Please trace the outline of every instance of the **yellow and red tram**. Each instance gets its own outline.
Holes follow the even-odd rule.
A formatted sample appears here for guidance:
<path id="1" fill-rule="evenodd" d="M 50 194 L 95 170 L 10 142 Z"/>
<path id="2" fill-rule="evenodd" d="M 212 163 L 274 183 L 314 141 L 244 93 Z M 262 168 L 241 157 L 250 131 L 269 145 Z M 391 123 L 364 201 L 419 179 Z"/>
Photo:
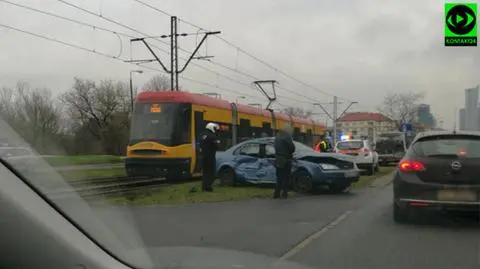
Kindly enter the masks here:
<path id="1" fill-rule="evenodd" d="M 205 126 L 208 122 L 216 122 L 220 127 L 219 137 L 221 142 L 219 151 L 223 151 L 239 142 L 264 135 L 271 136 L 286 123 L 292 124 L 294 131 L 294 139 L 312 147 L 317 136 L 322 135 L 326 130 L 325 126 L 309 119 L 288 116 L 277 112 L 269 111 L 233 103 L 199 94 L 171 91 L 173 92 L 143 92 L 137 95 L 132 120 L 125 167 L 128 175 L 161 176 L 169 178 L 186 178 L 200 176 L 202 172 L 201 161 L 201 154 L 197 145 L 198 137 L 204 130 Z"/>

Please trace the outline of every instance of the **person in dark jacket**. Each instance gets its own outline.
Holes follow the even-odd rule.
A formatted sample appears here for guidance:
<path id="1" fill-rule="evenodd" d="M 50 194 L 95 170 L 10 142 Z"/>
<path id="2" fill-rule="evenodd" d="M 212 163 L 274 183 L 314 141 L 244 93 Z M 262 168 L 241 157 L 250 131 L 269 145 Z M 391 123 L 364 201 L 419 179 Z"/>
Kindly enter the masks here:
<path id="1" fill-rule="evenodd" d="M 212 186 L 214 181 L 215 173 L 215 158 L 216 152 L 218 148 L 219 141 L 217 137 L 217 133 L 219 129 L 218 125 L 214 123 L 207 123 L 205 130 L 201 136 L 200 145 L 203 159 L 203 163 L 202 190 L 210 192 L 213 191 Z"/>
<path id="2" fill-rule="evenodd" d="M 277 135 L 275 139 L 275 149 L 276 159 L 275 161 L 277 182 L 273 197 L 276 199 L 281 197 L 285 199 L 288 197 L 288 190 L 291 173 L 292 166 L 293 154 L 295 151 L 295 145 L 293 142 L 292 134 L 293 132 L 291 125 L 287 124 L 282 129 Z"/>

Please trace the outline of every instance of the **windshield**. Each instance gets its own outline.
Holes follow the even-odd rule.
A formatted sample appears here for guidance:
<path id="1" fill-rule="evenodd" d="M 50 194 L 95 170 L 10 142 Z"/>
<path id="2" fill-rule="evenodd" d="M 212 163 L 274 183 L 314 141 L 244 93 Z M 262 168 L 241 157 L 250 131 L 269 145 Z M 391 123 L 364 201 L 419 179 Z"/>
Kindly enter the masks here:
<path id="1" fill-rule="evenodd" d="M 362 141 L 342 141 L 344 142 L 339 142 L 337 145 L 337 149 L 342 150 L 355 150 L 363 148 L 364 145 Z"/>
<path id="2" fill-rule="evenodd" d="M 130 141 L 133 143 L 144 140 L 160 141 L 169 145 L 172 140 L 174 132 L 175 116 L 178 110 L 178 104 L 155 103 L 150 104 L 136 104 L 132 121 L 130 136 Z"/>
<path id="3" fill-rule="evenodd" d="M 412 145 L 412 149 L 417 156 L 432 157 L 448 157 L 448 156 L 456 158 L 456 157 L 469 158 L 480 158 L 480 137 L 476 136 L 434 136 L 432 137 L 425 138 L 418 141 Z"/>
<path id="4" fill-rule="evenodd" d="M 278 268 L 288 261 L 319 269 L 416 269 L 477 268 L 479 264 L 480 229 L 464 229 L 461 225 L 468 214 L 477 226 L 480 213 L 480 176 L 476 183 L 477 139 L 458 134 L 480 131 L 480 48 L 478 42 L 478 1 L 398 0 L 331 1 L 147 0 L 0 0 L 0 157 L 9 173 L 37 189 L 51 205 L 57 205 L 70 222 L 115 258 L 136 269 L 234 269 L 269 268 L 249 263 L 258 260 L 223 252 L 227 250 L 271 257 Z M 430 216 L 422 210 L 441 211 L 439 225 L 398 225 L 394 217 L 399 208 L 411 215 Z M 295 138 L 295 162 L 283 159 L 270 144 L 282 130 Z M 410 141 L 424 133 L 441 134 L 458 130 L 456 137 L 419 140 L 413 150 L 427 157 L 409 161 Z M 19 232 L 0 239 L 6 244 L 18 240 L 29 225 L 14 225 Z M 438 177 L 435 185 L 416 177 L 422 173 Z M 230 148 L 257 142 L 237 155 Z M 445 167 L 432 171 L 428 156 Z M 453 158 L 467 169 L 452 171 Z M 451 213 L 456 210 L 473 212 Z"/>
<path id="5" fill-rule="evenodd" d="M 294 141 L 295 147 L 295 152 L 296 154 L 305 153 L 310 153 L 314 152 L 313 149 L 299 142 Z"/>

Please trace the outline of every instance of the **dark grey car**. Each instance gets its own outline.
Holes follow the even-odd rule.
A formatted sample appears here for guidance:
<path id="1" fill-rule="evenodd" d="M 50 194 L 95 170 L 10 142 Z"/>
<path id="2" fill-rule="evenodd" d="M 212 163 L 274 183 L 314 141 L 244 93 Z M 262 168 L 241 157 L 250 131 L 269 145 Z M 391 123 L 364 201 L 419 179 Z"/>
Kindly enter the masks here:
<path id="1" fill-rule="evenodd" d="M 478 212 L 480 203 L 479 197 L 480 191 L 480 132 L 461 132 L 433 131 L 419 134 L 415 139 L 399 164 L 394 176 L 394 192 L 393 217 L 396 222 L 403 222 L 409 220 L 417 212 L 421 210 L 470 211 Z"/>

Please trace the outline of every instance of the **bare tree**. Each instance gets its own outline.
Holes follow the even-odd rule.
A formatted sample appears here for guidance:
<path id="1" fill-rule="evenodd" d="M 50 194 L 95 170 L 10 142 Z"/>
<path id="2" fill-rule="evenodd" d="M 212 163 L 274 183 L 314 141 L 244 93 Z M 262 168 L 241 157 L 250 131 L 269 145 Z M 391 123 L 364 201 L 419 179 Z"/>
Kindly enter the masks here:
<path id="1" fill-rule="evenodd" d="M 312 111 L 301 108 L 288 107 L 284 109 L 283 108 L 282 112 L 287 115 L 291 116 L 307 118 L 312 116 Z"/>
<path id="2" fill-rule="evenodd" d="M 422 100 L 425 94 L 422 93 L 409 92 L 405 93 L 401 93 L 387 94 L 384 99 L 382 106 L 379 110 L 386 116 L 394 121 L 398 128 L 400 128 L 402 124 L 413 122 L 417 113 L 418 109 L 418 102 Z"/>
<path id="3" fill-rule="evenodd" d="M 169 78 L 165 76 L 161 75 L 156 75 L 150 79 L 143 87 L 142 90 L 145 91 L 167 91 L 171 90 L 171 83 Z"/>
<path id="4" fill-rule="evenodd" d="M 56 144 L 57 136 L 62 132 L 62 121 L 61 112 L 49 89 L 42 89 L 38 88 L 32 89 L 28 83 L 18 82 L 15 88 L 3 88 L 0 92 L 0 113 L 5 121 L 29 144 L 40 152 L 52 152 L 53 149 L 57 149 Z"/>
<path id="5" fill-rule="evenodd" d="M 130 108 L 128 87 L 125 83 L 108 80 L 102 81 L 98 85 L 92 81 L 75 78 L 73 88 L 64 94 L 60 99 L 65 103 L 66 108 L 74 122 L 73 127 L 79 135 L 76 143 L 93 144 L 92 138 L 101 144 L 104 153 L 117 153 L 119 147 L 115 146 L 116 141 L 120 140 L 124 142 L 128 137 L 128 128 L 130 121 Z M 88 141 L 80 139 L 85 137 L 85 130 L 92 136 Z"/>

